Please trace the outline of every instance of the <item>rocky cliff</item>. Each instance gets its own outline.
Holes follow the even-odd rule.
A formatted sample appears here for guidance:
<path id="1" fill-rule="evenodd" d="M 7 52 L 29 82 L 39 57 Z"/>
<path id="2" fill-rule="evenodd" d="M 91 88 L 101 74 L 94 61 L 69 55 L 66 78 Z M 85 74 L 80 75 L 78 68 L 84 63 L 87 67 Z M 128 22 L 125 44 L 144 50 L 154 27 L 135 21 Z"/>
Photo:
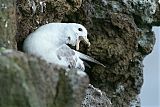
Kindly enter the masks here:
<path id="1" fill-rule="evenodd" d="M 22 106 L 27 107 L 79 107 L 80 105 L 84 107 L 90 107 L 91 105 L 95 107 L 106 107 L 109 102 L 111 101 L 113 107 L 136 107 L 140 106 L 140 101 L 139 96 L 141 88 L 143 84 L 143 66 L 142 62 L 145 56 L 149 54 L 152 50 L 154 45 L 155 39 L 153 32 L 151 30 L 153 25 L 160 25 L 159 5 L 158 0 L 79 0 L 12 0 L 0 0 L 0 28 L 2 29 L 0 32 L 0 47 L 12 48 L 16 50 L 22 51 L 22 44 L 27 35 L 32 32 L 40 26 L 47 23 L 54 22 L 72 22 L 79 23 L 85 26 L 89 32 L 88 36 L 92 46 L 88 48 L 82 44 L 80 48 L 80 51 L 93 57 L 103 63 L 106 67 L 102 67 L 89 62 L 92 68 L 86 68 L 87 75 L 83 77 L 76 72 L 72 71 L 66 75 L 64 70 L 61 69 L 55 65 L 49 65 L 34 56 L 28 56 L 21 52 L 14 51 L 9 53 L 3 48 L 1 48 L 0 61 L 0 75 L 1 73 L 0 82 L 0 92 L 4 93 L 0 97 L 0 104 L 3 107 L 13 107 L 12 104 L 16 107 Z M 93 87 L 88 87 L 89 79 Z M 99 88 L 102 92 L 98 92 Z M 84 97 L 85 92 L 86 96 Z M 87 90 L 85 90 L 87 86 Z"/>

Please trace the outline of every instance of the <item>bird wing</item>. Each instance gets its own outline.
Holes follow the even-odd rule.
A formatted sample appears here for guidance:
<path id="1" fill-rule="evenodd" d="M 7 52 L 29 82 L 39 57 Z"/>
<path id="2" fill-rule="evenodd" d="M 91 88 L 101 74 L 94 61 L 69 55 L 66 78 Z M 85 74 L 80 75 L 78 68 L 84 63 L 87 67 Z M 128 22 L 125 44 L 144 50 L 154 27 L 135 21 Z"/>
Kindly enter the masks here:
<path id="1" fill-rule="evenodd" d="M 80 58 L 84 60 L 86 60 L 100 65 L 104 67 L 107 67 L 101 63 L 93 58 L 89 56 L 74 50 L 75 52 L 79 57 Z"/>
<path id="2" fill-rule="evenodd" d="M 72 49 L 68 46 L 65 44 L 61 45 L 56 51 L 57 58 L 58 58 L 61 63 L 59 64 L 62 64 L 66 66 L 67 67 L 72 69 L 73 68 L 79 69 L 83 71 L 85 70 L 84 63 L 81 59 L 89 61 L 103 66 L 104 68 L 105 66 L 103 64 L 93 58 L 89 56 L 79 52 Z"/>
<path id="3" fill-rule="evenodd" d="M 70 47 L 65 44 L 61 45 L 56 51 L 56 54 L 60 62 L 62 62 L 64 64 L 65 62 L 66 67 L 70 68 L 74 68 L 79 69 L 83 71 L 85 70 L 83 62 L 76 54 L 75 51 L 70 48 Z"/>

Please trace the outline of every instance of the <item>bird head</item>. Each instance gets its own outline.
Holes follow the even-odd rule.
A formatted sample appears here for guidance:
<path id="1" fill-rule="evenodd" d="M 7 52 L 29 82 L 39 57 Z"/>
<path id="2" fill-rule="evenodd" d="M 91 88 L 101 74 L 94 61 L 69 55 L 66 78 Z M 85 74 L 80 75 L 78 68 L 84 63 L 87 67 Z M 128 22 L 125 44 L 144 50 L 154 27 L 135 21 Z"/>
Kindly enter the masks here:
<path id="1" fill-rule="evenodd" d="M 70 29 L 69 30 L 70 32 L 68 36 L 70 37 L 68 37 L 69 41 L 68 44 L 71 44 L 72 46 L 76 46 L 76 50 L 79 50 L 79 45 L 81 41 L 85 41 L 83 42 L 86 43 L 89 47 L 90 45 L 90 43 L 87 37 L 87 31 L 85 27 L 80 24 L 73 23 L 69 24 L 72 26 L 68 28 Z"/>

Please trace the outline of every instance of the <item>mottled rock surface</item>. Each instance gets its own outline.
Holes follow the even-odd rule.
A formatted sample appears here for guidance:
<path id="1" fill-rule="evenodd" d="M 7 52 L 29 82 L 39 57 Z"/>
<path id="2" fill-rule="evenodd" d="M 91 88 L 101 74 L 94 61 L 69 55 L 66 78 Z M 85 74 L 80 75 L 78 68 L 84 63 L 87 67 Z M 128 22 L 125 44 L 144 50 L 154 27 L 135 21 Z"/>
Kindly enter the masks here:
<path id="1" fill-rule="evenodd" d="M 130 107 L 140 106 L 140 101 L 138 96 L 140 92 L 143 82 L 143 66 L 142 62 L 145 56 L 149 54 L 152 50 L 155 42 L 155 38 L 153 33 L 151 30 L 153 25 L 159 25 L 160 19 L 160 5 L 157 0 L 17 0 L 17 30 L 16 39 L 19 51 L 21 50 L 23 41 L 29 33 L 33 32 L 38 27 L 44 24 L 52 22 L 74 22 L 83 24 L 87 29 L 89 33 L 88 36 L 91 43 L 91 47 L 87 48 L 81 44 L 81 51 L 86 54 L 93 57 L 101 62 L 106 65 L 106 68 L 90 63 L 91 67 L 86 69 L 86 71 L 89 76 L 91 84 L 95 87 L 105 92 L 107 97 L 111 100 L 113 107 Z M 14 87 L 10 94 L 15 95 L 21 96 L 22 94 L 26 93 L 24 98 L 20 99 L 13 99 L 25 106 L 33 103 L 32 107 L 39 104 L 38 102 L 43 105 L 52 103 L 52 94 L 47 94 L 53 92 L 47 91 L 44 96 L 40 96 L 45 90 L 36 87 L 50 87 L 50 81 L 48 85 L 48 83 L 37 85 L 35 85 L 39 83 L 39 76 L 34 79 L 32 76 L 37 75 L 34 71 L 32 75 L 30 75 L 22 69 L 24 66 L 24 69 L 30 69 L 32 71 L 39 69 L 40 68 L 34 68 L 33 64 L 27 65 L 29 68 L 23 65 L 24 61 L 28 60 L 29 57 L 26 58 L 24 54 L 19 60 L 15 58 L 11 60 L 10 57 L 5 55 L 0 57 L 2 57 L 0 65 L 6 70 L 7 74 L 6 76 L 3 70 L 2 75 L 3 81 L 0 85 L 9 84 L 5 78 L 10 78 L 10 71 L 15 69 L 9 69 L 11 65 L 15 68 L 18 67 L 18 69 L 13 72 L 22 72 L 19 77 L 21 80 L 21 75 L 25 75 L 25 77 L 29 83 L 29 87 L 35 86 L 34 88 L 26 92 L 26 88 L 21 86 L 21 81 L 18 81 L 15 74 L 11 75 L 12 77 L 13 83 L 19 83 L 10 86 L 4 90 L 10 90 L 6 92 L 10 92 L 11 87 Z M 12 45 L 6 46 L 9 39 L 12 44 L 13 41 L 13 47 L 15 46 L 14 39 L 15 34 L 13 31 L 13 35 L 7 34 L 9 36 L 4 36 L 3 33 L 7 31 L 12 31 L 14 25 L 9 29 L 7 28 L 3 30 L 3 32 L 0 31 L 0 36 L 4 38 L 0 43 L 0 47 L 12 47 Z M 68 87 L 68 85 L 60 85 L 59 92 L 57 99 L 54 104 L 58 107 L 62 107 L 71 103 L 65 102 L 61 105 L 56 101 L 60 101 L 64 93 L 68 93 L 72 90 L 62 90 L 62 87 Z M 4 102 L 8 100 L 9 101 L 14 104 L 15 101 L 10 97 L 1 98 Z M 3 23 L 0 13 L 0 27 L 5 25 L 4 21 Z M 5 5 L 1 5 L 0 12 L 5 16 L 3 9 Z M 16 61 L 23 60 L 18 63 L 23 67 L 19 70 L 19 67 L 16 62 Z M 42 69 L 51 69 L 48 65 L 44 65 Z M 36 58 L 34 64 L 41 67 L 38 62 Z M 16 87 L 20 87 L 19 93 L 16 92 Z M 68 98 L 67 102 L 71 98 L 71 102 L 74 100 L 69 96 L 66 97 Z M 44 73 L 42 70 L 42 77 L 46 75 Z M 44 83 L 46 78 L 41 78 Z M 33 97 L 28 97 L 31 92 Z M 13 8 L 14 2 L 10 2 Z M 64 76 L 64 72 L 60 72 L 63 74 L 58 74 Z M 75 81 L 77 77 L 73 75 Z M 60 84 L 64 83 L 65 79 L 60 83 Z M 74 91 L 78 95 L 80 93 Z M 65 96 L 62 100 L 66 100 Z M 7 22 L 12 23 L 11 20 Z M 72 84 L 76 84 L 73 81 Z M 35 91 L 36 88 L 39 91 Z M 75 95 L 74 98 L 78 98 Z M 14 22 L 16 20 L 13 18 Z M 55 75 L 57 72 L 55 70 Z M 19 55 L 18 53 L 15 54 Z"/>
<path id="2" fill-rule="evenodd" d="M 16 49 L 17 48 L 17 44 L 15 40 L 16 32 L 17 28 L 16 30 L 16 1 L 14 0 L 0 0 L 0 47 L 8 48 L 12 48 Z"/>
<path id="3" fill-rule="evenodd" d="M 27 56 L 23 53 L 9 50 L 6 50 L 0 53 L 0 107 L 80 107 L 82 99 L 83 99 L 84 95 L 85 89 L 88 85 L 89 81 L 87 75 L 81 75 L 75 71 L 71 71 L 67 72 L 59 67 L 54 65 L 50 65 L 48 64 L 44 61 L 36 58 L 37 57 L 31 56 Z"/>
<path id="4" fill-rule="evenodd" d="M 106 68 L 94 65 L 92 69 L 87 72 L 90 77 L 91 84 L 105 92 L 110 99 L 114 107 L 126 107 L 140 105 L 140 101 L 135 101 L 135 100 L 140 92 L 143 81 L 143 66 L 142 62 L 144 57 L 152 51 L 154 43 L 155 43 L 155 39 L 154 35 L 151 30 L 154 17 L 153 15 L 156 13 L 157 5 L 158 7 L 157 1 L 151 0 L 118 0 L 120 1 L 114 0 L 85 0 L 80 9 L 76 12 L 72 14 L 66 16 L 63 21 L 66 22 L 78 22 L 84 24 L 87 28 L 89 32 L 89 37 L 91 41 L 91 46 L 86 53 L 103 62 L 106 66 Z M 82 51 L 86 51 L 84 48 Z"/>
<path id="5" fill-rule="evenodd" d="M 82 0 L 17 0 L 17 19 L 18 31 L 16 37 L 16 39 L 18 43 L 18 48 L 21 49 L 23 41 L 29 33 L 33 32 L 38 27 L 44 24 L 52 22 L 61 22 L 63 18 L 64 18 L 66 14 L 72 13 L 77 10 L 81 6 L 82 2 Z"/>
<path id="6" fill-rule="evenodd" d="M 111 107 L 112 105 L 111 101 L 110 100 L 106 95 L 104 91 L 103 93 L 102 91 L 98 89 L 93 87 L 93 85 L 89 84 L 88 88 L 86 90 L 84 100 L 83 99 L 81 107 Z"/>
<path id="7" fill-rule="evenodd" d="M 160 26 L 160 1 L 156 4 L 158 5 L 156 11 L 155 16 L 154 14 L 154 19 L 152 23 L 152 25 L 156 26 Z"/>

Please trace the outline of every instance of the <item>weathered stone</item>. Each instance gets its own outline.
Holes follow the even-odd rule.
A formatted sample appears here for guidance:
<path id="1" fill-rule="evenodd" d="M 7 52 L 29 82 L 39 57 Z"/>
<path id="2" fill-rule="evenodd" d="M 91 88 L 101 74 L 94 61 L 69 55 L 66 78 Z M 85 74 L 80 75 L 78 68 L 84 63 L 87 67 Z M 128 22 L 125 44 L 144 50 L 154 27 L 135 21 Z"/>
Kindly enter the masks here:
<path id="1" fill-rule="evenodd" d="M 158 0 L 86 0 L 17 0 L 17 21 L 18 29 L 16 37 L 18 45 L 18 49 L 21 50 L 23 41 L 30 32 L 34 31 L 37 27 L 50 22 L 74 22 L 83 24 L 87 29 L 89 33 L 89 38 L 91 42 L 91 47 L 87 48 L 81 44 L 81 51 L 93 57 L 106 65 L 106 68 L 90 63 L 91 69 L 87 68 L 86 71 L 90 78 L 91 83 L 96 87 L 104 91 L 111 100 L 113 107 L 120 107 L 139 106 L 140 102 L 138 98 L 143 81 L 143 66 L 142 62 L 144 57 L 152 51 L 155 40 L 155 38 L 151 30 L 152 25 L 159 25 L 160 20 Z M 68 107 L 72 106 L 76 107 L 81 102 L 79 98 L 82 96 L 83 92 L 79 90 L 79 86 L 85 87 L 86 82 L 81 82 L 82 77 L 77 77 L 77 72 L 70 72 L 67 74 L 62 70 L 56 73 L 57 67 L 49 65 L 42 61 L 40 61 L 33 57 L 26 56 L 21 53 L 12 54 L 11 56 L 7 54 L 0 56 L 1 73 L 1 88 L 1 92 L 5 94 L 0 97 L 1 106 L 9 106 L 7 102 L 14 105 L 37 107 L 53 106 L 59 107 L 68 106 Z M 16 35 L 14 31 L 11 34 L 7 34 L 7 36 L 2 35 L 4 39 L 0 43 L 4 47 L 15 47 L 14 43 L 8 46 L 7 42 Z M 5 28 L 2 33 L 12 31 L 12 29 Z M 3 4 L 0 11 L 7 10 Z M 0 26 L 4 27 L 6 23 L 3 22 Z M 77 93 L 70 97 L 71 92 Z M 20 96 L 15 99 L 11 96 Z M 105 97 L 100 100 L 106 101 Z M 82 84 L 77 86 L 77 83 L 81 83 Z M 96 105 L 98 102 L 92 102 Z M 4 11 L 2 15 L 6 15 Z M 5 49 L 0 49 L 1 52 Z M 0 22 L 2 19 L 0 15 Z M 66 82 L 70 80 L 73 82 Z M 71 86 L 71 89 L 67 89 Z M 14 17 L 13 20 L 15 22 Z"/>
<path id="2" fill-rule="evenodd" d="M 133 99 L 136 99 L 139 93 L 143 83 L 143 66 L 142 62 L 144 57 L 149 54 L 152 50 L 155 42 L 155 38 L 151 30 L 154 19 L 154 14 L 158 12 L 159 7 L 158 0 L 119 0 L 121 1 L 113 0 L 85 0 L 80 10 L 72 14 L 66 16 L 63 21 L 83 23 L 85 27 L 86 26 L 89 33 L 89 38 L 91 41 L 91 47 L 88 49 L 85 48 L 81 50 L 85 52 L 91 56 L 99 60 L 105 64 L 106 68 L 101 67 L 99 66 L 93 65 L 91 70 L 87 71 L 90 78 L 91 84 L 106 92 L 107 96 L 112 99 L 111 100 L 114 107 L 127 107 L 133 105 Z M 157 20 L 154 22 L 158 22 L 158 17 Z M 139 105 L 138 103 L 134 106 Z"/>
<path id="3" fill-rule="evenodd" d="M 82 99 L 83 99 L 84 95 L 85 89 L 88 85 L 88 79 L 87 75 L 83 74 L 84 75 L 80 74 L 75 70 L 66 72 L 66 71 L 62 69 L 61 70 L 59 66 L 48 64 L 44 61 L 36 58 L 37 57 L 31 56 L 27 56 L 21 52 L 18 52 L 10 50 L 6 50 L 0 53 L 0 94 L 1 92 L 0 101 L 0 106 L 3 107 L 80 107 Z"/>
<path id="4" fill-rule="evenodd" d="M 16 10 L 15 12 L 16 8 L 16 1 L 14 0 L 0 0 L 0 47 L 8 48 L 12 48 L 16 49 L 17 47 L 16 40 L 15 42 L 16 28 Z"/>
<path id="5" fill-rule="evenodd" d="M 61 22 L 65 15 L 66 14 L 68 14 L 77 11 L 77 9 L 79 9 L 82 3 L 82 0 L 46 0 L 17 0 L 17 21 L 18 31 L 16 37 L 17 42 L 18 44 L 18 48 L 21 50 L 22 45 L 23 41 L 29 33 L 33 32 L 38 27 L 45 24 L 52 22 Z"/>
<path id="6" fill-rule="evenodd" d="M 134 16 L 138 18 L 136 19 L 137 21 L 140 20 L 142 24 L 145 23 L 152 23 L 153 19 L 153 15 L 155 14 L 158 3 L 157 4 L 158 0 L 122 0 L 122 4 L 123 2 L 125 7 L 126 6 L 129 12 L 134 13 L 133 17 Z"/>
<path id="7" fill-rule="evenodd" d="M 81 107 L 111 107 L 112 106 L 111 102 L 107 96 L 106 96 L 105 92 L 103 92 L 100 90 L 96 88 L 94 88 L 90 83 L 88 87 L 86 90 L 85 97 L 83 101 L 82 100 L 82 104 Z"/>
<path id="8" fill-rule="evenodd" d="M 160 1 L 157 0 L 156 2 L 158 2 L 157 5 L 158 5 L 156 11 L 155 16 L 154 14 L 154 19 L 152 23 L 152 25 L 156 26 L 160 26 Z"/>

